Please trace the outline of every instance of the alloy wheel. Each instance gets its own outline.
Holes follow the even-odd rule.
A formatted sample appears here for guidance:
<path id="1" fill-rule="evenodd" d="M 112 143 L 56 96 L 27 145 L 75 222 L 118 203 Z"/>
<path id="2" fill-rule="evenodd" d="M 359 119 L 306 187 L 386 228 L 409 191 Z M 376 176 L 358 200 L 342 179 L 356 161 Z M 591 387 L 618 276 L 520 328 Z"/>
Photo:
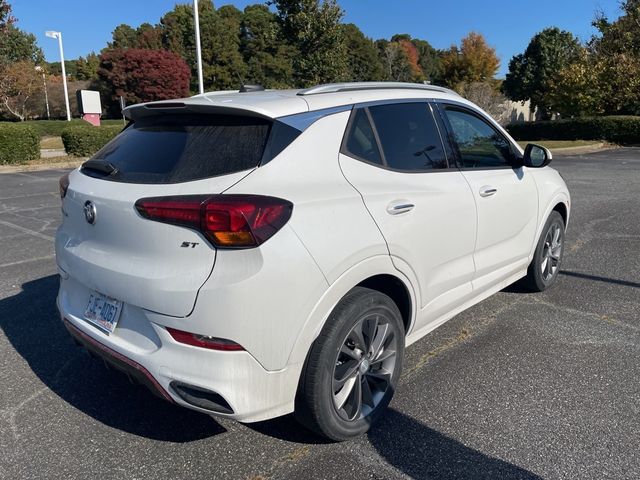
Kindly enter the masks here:
<path id="1" fill-rule="evenodd" d="M 562 237 L 561 226 L 554 222 L 550 227 L 545 237 L 541 259 L 540 266 L 542 277 L 545 282 L 549 282 L 556 274 L 558 270 L 562 251 Z"/>
<path id="2" fill-rule="evenodd" d="M 359 320 L 347 335 L 343 342 L 337 355 L 332 380 L 333 404 L 340 417 L 348 421 L 354 421 L 367 416 L 380 404 L 390 386 L 396 364 L 396 355 L 398 347 L 398 333 L 390 322 L 379 315 L 372 315 Z"/>

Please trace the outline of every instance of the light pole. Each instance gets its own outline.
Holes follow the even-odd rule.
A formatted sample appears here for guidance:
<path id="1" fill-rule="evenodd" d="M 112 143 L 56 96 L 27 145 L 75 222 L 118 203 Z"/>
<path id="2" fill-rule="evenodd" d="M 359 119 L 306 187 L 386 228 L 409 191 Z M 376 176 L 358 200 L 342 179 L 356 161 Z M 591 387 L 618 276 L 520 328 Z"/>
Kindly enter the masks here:
<path id="1" fill-rule="evenodd" d="M 195 33 L 196 46 L 197 66 L 198 73 L 199 91 L 200 94 L 204 93 L 203 80 L 202 60 L 201 49 L 200 32 L 199 21 L 198 0 L 193 0 L 194 15 Z"/>
<path id="2" fill-rule="evenodd" d="M 62 33 L 55 31 L 46 31 L 45 33 L 47 37 L 51 38 L 58 39 L 60 54 L 61 62 L 61 66 L 63 81 L 65 102 L 66 108 L 67 117 L 67 121 L 71 121 L 71 115 L 70 110 L 68 93 L 67 86 L 67 82 L 63 49 L 62 38 Z"/>
<path id="3" fill-rule="evenodd" d="M 41 66 L 36 66 L 35 69 L 37 72 L 42 74 L 43 83 L 44 87 L 45 99 L 46 104 L 47 118 L 49 121 L 50 117 L 50 111 L 48 97 L 47 87 L 46 80 L 46 76 L 44 70 Z"/>

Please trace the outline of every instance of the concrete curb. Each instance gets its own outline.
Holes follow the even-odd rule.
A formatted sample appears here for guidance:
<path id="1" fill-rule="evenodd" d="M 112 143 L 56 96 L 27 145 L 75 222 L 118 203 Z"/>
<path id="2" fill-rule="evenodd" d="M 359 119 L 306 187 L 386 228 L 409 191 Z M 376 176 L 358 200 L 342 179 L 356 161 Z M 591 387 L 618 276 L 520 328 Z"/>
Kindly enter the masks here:
<path id="1" fill-rule="evenodd" d="M 602 142 L 597 144 L 574 147 L 570 147 L 551 149 L 552 154 L 557 155 L 565 156 L 578 155 L 592 153 L 602 151 L 610 150 L 620 148 L 618 145 L 609 144 L 609 143 Z"/>
<path id="2" fill-rule="evenodd" d="M 0 165 L 0 174 L 7 173 L 15 173 L 31 171 L 66 169 L 71 169 L 79 167 L 88 158 L 77 158 L 64 162 L 48 163 L 44 164 Z"/>

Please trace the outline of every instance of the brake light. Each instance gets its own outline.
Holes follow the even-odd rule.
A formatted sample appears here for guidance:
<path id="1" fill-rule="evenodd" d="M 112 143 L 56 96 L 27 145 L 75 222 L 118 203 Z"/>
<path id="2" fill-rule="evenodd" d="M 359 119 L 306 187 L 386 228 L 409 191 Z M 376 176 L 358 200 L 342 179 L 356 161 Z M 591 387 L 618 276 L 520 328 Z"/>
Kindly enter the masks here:
<path id="1" fill-rule="evenodd" d="M 244 351 L 243 347 L 237 343 L 230 340 L 214 337 L 200 335 L 175 329 L 167 327 L 167 330 L 174 340 L 178 342 L 198 347 L 222 351 Z"/>
<path id="2" fill-rule="evenodd" d="M 265 242 L 284 226 L 291 216 L 293 206 L 291 202 L 275 197 L 256 195 L 228 194 L 230 195 L 209 195 L 181 196 L 146 198 L 138 200 L 135 206 L 140 215 L 147 219 L 196 229 L 202 232 L 216 248 L 254 248 Z"/>
<path id="3" fill-rule="evenodd" d="M 59 190 L 61 199 L 64 199 L 66 195 L 69 185 L 69 173 L 64 174 L 59 180 Z"/>

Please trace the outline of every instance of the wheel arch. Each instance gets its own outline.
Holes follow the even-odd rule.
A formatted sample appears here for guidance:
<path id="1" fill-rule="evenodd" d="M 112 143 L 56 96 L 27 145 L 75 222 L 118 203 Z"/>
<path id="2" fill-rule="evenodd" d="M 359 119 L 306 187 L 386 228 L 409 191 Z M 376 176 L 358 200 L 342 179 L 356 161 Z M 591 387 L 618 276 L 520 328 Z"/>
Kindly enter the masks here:
<path id="1" fill-rule="evenodd" d="M 565 227 L 565 229 L 568 223 L 568 208 L 566 204 L 564 202 L 560 201 L 553 207 L 552 211 L 557 211 L 561 216 L 563 220 Z"/>
<path id="2" fill-rule="evenodd" d="M 388 295 L 397 305 L 402 315 L 406 333 L 408 333 L 415 320 L 417 302 L 415 289 L 409 279 L 394 267 L 390 257 L 386 255 L 379 255 L 364 260 L 343 273 L 336 281 L 331 284 L 308 317 L 297 338 L 289 358 L 289 364 L 298 364 L 301 368 L 313 343 L 320 333 L 333 309 L 344 296 L 355 287 L 360 286 L 372 289 Z"/>
<path id="3" fill-rule="evenodd" d="M 567 191 L 562 191 L 555 194 L 550 202 L 548 202 L 543 214 L 538 218 L 540 218 L 533 244 L 532 244 L 529 257 L 529 261 L 532 260 L 535 250 L 546 223 L 549 217 L 553 211 L 557 211 L 563 218 L 565 225 L 565 229 L 567 228 L 570 216 L 570 205 L 569 195 Z"/>
<path id="4" fill-rule="evenodd" d="M 405 334 L 410 330 L 413 308 L 411 294 L 403 281 L 399 279 L 397 275 L 385 274 L 380 274 L 369 277 L 361 282 L 357 286 L 368 288 L 377 291 L 386 295 L 392 299 L 401 313 Z"/>

